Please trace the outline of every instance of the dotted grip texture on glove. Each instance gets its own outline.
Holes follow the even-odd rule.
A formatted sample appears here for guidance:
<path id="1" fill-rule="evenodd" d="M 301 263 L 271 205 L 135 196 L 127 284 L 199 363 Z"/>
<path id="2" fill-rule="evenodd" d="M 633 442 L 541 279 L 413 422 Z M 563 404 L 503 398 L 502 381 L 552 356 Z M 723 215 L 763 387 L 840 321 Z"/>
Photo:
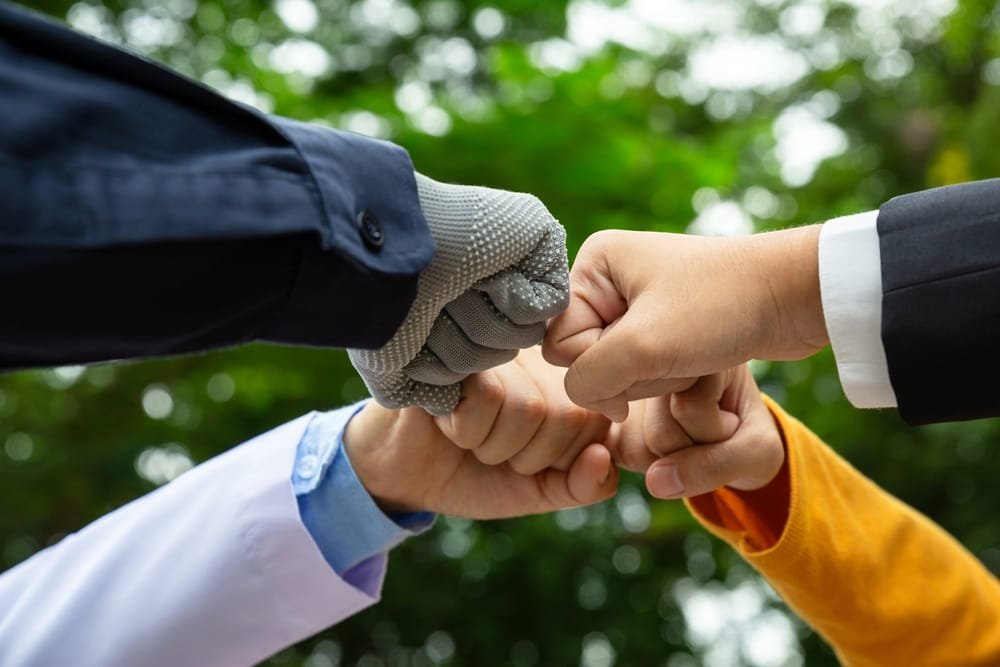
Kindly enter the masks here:
<path id="1" fill-rule="evenodd" d="M 451 413 L 459 401 L 461 381 L 469 375 L 511 361 L 520 349 L 536 344 L 543 339 L 547 320 L 564 310 L 570 301 L 565 231 L 535 196 L 486 188 L 444 184 L 416 174 L 419 201 L 438 251 L 419 279 L 416 297 L 404 322 L 386 345 L 377 350 L 349 350 L 349 357 L 376 401 L 389 408 L 420 406 L 435 415 Z"/>

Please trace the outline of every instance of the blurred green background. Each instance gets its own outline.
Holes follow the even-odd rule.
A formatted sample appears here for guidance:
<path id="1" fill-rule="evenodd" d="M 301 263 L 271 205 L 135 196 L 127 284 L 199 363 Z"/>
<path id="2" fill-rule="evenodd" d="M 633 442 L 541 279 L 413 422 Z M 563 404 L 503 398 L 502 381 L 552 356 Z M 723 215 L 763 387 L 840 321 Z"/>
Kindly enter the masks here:
<path id="1" fill-rule="evenodd" d="M 500 1 L 320 0 L 45 0 L 26 3 L 97 36 L 139 50 L 231 96 L 269 111 L 390 139 L 408 148 L 418 169 L 438 179 L 536 192 L 569 230 L 571 253 L 591 233 L 604 227 L 740 235 L 877 207 L 892 195 L 940 184 L 1000 175 L 1000 5 L 986 0 L 761 0 Z M 680 504 L 651 501 L 633 476 L 616 499 L 597 507 L 522 520 L 475 524 L 447 519 L 394 552 L 382 604 L 271 659 L 270 665 L 334 666 L 471 665 L 692 666 L 836 664 L 832 654 L 733 553 L 701 532 Z M 12 373 L 0 376 L 0 558 L 3 569 L 228 447 L 310 409 L 335 407 L 365 393 L 342 352 L 255 346 L 175 359 Z M 762 386 L 880 484 L 940 522 L 995 572 L 1000 572 L 999 424 L 996 420 L 909 430 L 894 412 L 856 411 L 843 398 L 829 353 L 804 362 L 753 366 Z"/>

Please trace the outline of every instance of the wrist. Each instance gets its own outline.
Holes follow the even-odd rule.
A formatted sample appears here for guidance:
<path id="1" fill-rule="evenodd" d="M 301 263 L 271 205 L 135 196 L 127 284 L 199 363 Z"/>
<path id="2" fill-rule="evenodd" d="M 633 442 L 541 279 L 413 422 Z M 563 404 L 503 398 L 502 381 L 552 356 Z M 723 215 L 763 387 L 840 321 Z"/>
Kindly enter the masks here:
<path id="1" fill-rule="evenodd" d="M 404 411 L 386 409 L 372 400 L 348 424 L 343 437 L 345 451 L 362 485 L 383 512 L 389 515 L 422 510 L 414 498 L 409 498 L 409 491 L 397 469 L 399 462 L 393 460 L 393 450 L 400 445 L 396 441 L 401 430 L 401 416 Z"/>
<path id="2" fill-rule="evenodd" d="M 755 269 L 754 284 L 758 285 L 758 312 L 764 328 L 755 358 L 785 360 L 800 359 L 813 354 L 829 344 L 820 291 L 818 249 L 821 225 L 817 224 L 753 236 L 749 247 Z"/>

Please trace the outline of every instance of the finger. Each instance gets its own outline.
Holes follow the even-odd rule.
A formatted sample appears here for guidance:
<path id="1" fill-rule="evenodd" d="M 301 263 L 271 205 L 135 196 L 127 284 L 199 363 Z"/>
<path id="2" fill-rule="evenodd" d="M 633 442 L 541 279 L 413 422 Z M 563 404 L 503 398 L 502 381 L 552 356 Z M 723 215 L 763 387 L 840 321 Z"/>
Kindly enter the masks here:
<path id="1" fill-rule="evenodd" d="M 451 371 L 429 348 L 425 347 L 418 352 L 416 357 L 403 369 L 403 373 L 411 379 L 417 382 L 430 385 L 443 386 L 462 382 L 470 373 Z"/>
<path id="2" fill-rule="evenodd" d="M 637 426 L 632 419 L 622 424 L 612 424 L 603 442 L 610 452 L 617 466 L 631 471 L 644 473 L 659 457 L 652 453 L 646 445 L 643 429 Z"/>
<path id="3" fill-rule="evenodd" d="M 591 444 L 580 453 L 567 473 L 549 468 L 535 475 L 542 506 L 538 511 L 549 511 L 592 504 L 612 497 L 617 490 L 618 480 L 617 468 L 613 464 L 611 454 L 602 444 Z"/>
<path id="4" fill-rule="evenodd" d="M 663 379 L 638 382 L 630 387 L 624 392 L 609 398 L 595 401 L 587 408 L 606 416 L 616 423 L 622 423 L 627 419 L 630 413 L 629 403 L 632 401 L 658 398 L 666 394 L 686 390 L 697 380 L 692 378 L 679 378 L 675 379 Z"/>
<path id="5" fill-rule="evenodd" d="M 481 346 L 471 341 L 447 313 L 442 312 L 436 319 L 426 342 L 426 347 L 435 354 L 450 371 L 469 374 L 486 370 L 507 363 L 517 356 L 517 349 L 498 349 Z"/>
<path id="6" fill-rule="evenodd" d="M 531 475 L 549 467 L 555 467 L 561 459 L 563 463 L 560 469 L 566 470 L 581 448 L 595 439 L 593 438 L 583 438 L 584 421 L 576 419 L 572 412 L 565 415 L 552 415 L 551 410 L 529 443 L 516 455 L 510 459 L 510 465 L 518 474 Z M 579 407 L 575 409 L 584 412 Z"/>
<path id="7" fill-rule="evenodd" d="M 569 284 L 565 229 L 548 214 L 541 202 L 534 200 L 551 222 L 536 246 L 514 268 L 505 270 L 476 283 L 475 288 L 486 292 L 497 309 L 515 323 L 524 325 L 543 322 L 565 310 L 569 300 Z"/>
<path id="8" fill-rule="evenodd" d="M 543 339 L 546 329 L 544 321 L 528 325 L 520 325 L 513 322 L 495 307 L 486 294 L 470 289 L 461 295 L 445 307 L 446 312 L 472 342 L 481 346 L 498 349 L 520 349 L 535 345 Z"/>
<path id="9" fill-rule="evenodd" d="M 629 401 L 625 393 L 610 398 L 594 402 L 587 409 L 588 409 L 603 415 L 613 422 L 621 424 L 626 421 L 630 413 L 629 406 Z"/>
<path id="10" fill-rule="evenodd" d="M 638 382 L 632 385 L 626 392 L 626 397 L 630 401 L 661 397 L 667 395 L 685 391 L 691 388 L 698 380 L 698 378 L 674 378 L 672 379 L 658 379 Z"/>
<path id="11" fill-rule="evenodd" d="M 475 450 L 483 444 L 491 431 L 504 401 L 504 386 L 495 369 L 470 376 L 462 382 L 462 397 L 454 411 L 449 414 L 435 417 L 435 422 L 442 434 L 457 446 L 469 450 Z"/>
<path id="12" fill-rule="evenodd" d="M 485 293 L 498 311 L 515 323 L 521 325 L 528 325 L 542 323 L 564 311 L 569 303 L 569 288 L 565 276 L 554 285 L 542 280 L 533 280 L 517 269 L 507 269 L 487 279 L 475 283 L 473 287 Z"/>
<path id="13" fill-rule="evenodd" d="M 672 394 L 670 400 L 670 411 L 673 417 L 693 441 L 704 443 L 715 443 L 723 441 L 733 436 L 740 424 L 740 418 L 732 412 L 723 410 L 720 404 L 732 378 L 732 370 L 701 377 L 690 389 Z"/>
<path id="14" fill-rule="evenodd" d="M 546 403 L 546 416 L 541 426 L 528 445 L 510 461 L 512 469 L 521 474 L 531 475 L 551 466 L 561 470 L 568 470 L 582 449 L 587 445 L 601 439 L 606 431 L 607 421 L 601 416 L 581 408 L 570 401 L 563 386 L 564 370 L 548 363 L 543 359 L 539 348 L 533 347 L 521 352 L 516 361 L 534 381 Z"/>
<path id="15" fill-rule="evenodd" d="M 579 505 L 591 504 L 605 499 L 612 496 L 617 487 L 618 478 L 617 469 L 613 464 L 610 453 L 607 449 L 598 444 L 593 444 L 584 449 L 570 468 L 566 486 L 572 501 Z"/>
<path id="16" fill-rule="evenodd" d="M 641 317 L 634 317 L 631 309 L 614 327 L 605 330 L 603 335 L 574 361 L 567 372 L 565 384 L 568 395 L 577 404 L 589 409 L 600 411 L 616 421 L 627 416 L 627 390 L 635 384 L 666 377 L 658 372 L 655 363 L 655 334 L 640 324 Z"/>
<path id="17" fill-rule="evenodd" d="M 667 395 L 645 400 L 644 405 L 642 429 L 644 446 L 658 459 L 695 444 L 695 442 L 673 416 L 671 409 L 671 395 Z"/>
<path id="18" fill-rule="evenodd" d="M 376 377 L 374 382 L 371 377 L 363 376 L 366 385 L 376 402 L 386 408 L 395 409 L 413 406 L 419 406 L 432 415 L 448 415 L 458 406 L 460 395 L 460 385 L 456 383 L 445 385 L 437 385 L 420 382 L 408 376 L 402 371 L 395 371 Z"/>
<path id="19" fill-rule="evenodd" d="M 410 394 L 411 398 L 409 402 L 405 403 L 406 406 L 418 406 L 422 408 L 428 413 L 435 416 L 446 415 L 450 413 L 457 407 L 460 397 L 460 385 L 457 383 L 445 386 L 439 386 L 413 382 Z"/>
<path id="20" fill-rule="evenodd" d="M 543 346 L 543 355 L 549 363 L 562 366 L 569 366 L 582 354 L 599 340 L 607 326 L 616 321 L 626 313 L 628 305 L 610 277 L 610 273 L 602 261 L 589 266 L 587 258 L 579 258 L 570 275 L 571 291 L 570 303 L 566 311 L 551 321 Z"/>
<path id="21" fill-rule="evenodd" d="M 665 395 L 688 390 L 697 382 L 698 378 L 682 378 L 662 379 L 638 381 L 616 396 L 595 401 L 586 407 L 591 410 L 600 413 L 617 423 L 623 423 L 629 414 L 629 402 L 639 400 L 660 398 Z"/>
<path id="22" fill-rule="evenodd" d="M 560 318 L 556 318 L 550 322 L 548 331 L 543 342 L 543 353 L 546 360 L 553 365 L 568 367 L 582 354 L 597 342 L 604 330 L 603 326 L 594 326 L 581 329 L 575 333 L 557 340 L 553 329 L 561 324 Z M 572 313 L 569 317 L 576 317 L 580 313 Z"/>
<path id="23" fill-rule="evenodd" d="M 589 444 L 603 440 L 610 424 L 603 416 L 586 410 L 572 403 L 565 394 L 561 380 L 561 368 L 549 379 L 545 374 L 547 369 L 555 369 L 538 360 L 546 369 L 532 368 L 533 364 L 526 369 L 536 383 L 546 403 L 546 413 L 543 423 L 528 445 L 510 460 L 511 467 L 520 474 L 531 475 L 549 467 L 567 471 L 580 451 Z M 523 352 L 517 363 L 528 354 Z"/>
<path id="24" fill-rule="evenodd" d="M 772 418 L 755 410 L 744 423 L 734 437 L 721 443 L 695 445 L 673 453 L 653 464 L 646 473 L 646 484 L 650 494 L 663 499 L 697 496 L 725 486 L 746 490 L 759 488 L 770 482 L 780 469 L 784 456 L 784 451 L 780 436 L 772 423 L 765 423 Z"/>
<path id="25" fill-rule="evenodd" d="M 548 362 L 560 366 L 568 367 L 581 355 L 599 340 L 607 324 L 597 307 L 591 304 L 586 294 L 572 292 L 568 309 L 562 314 L 550 321 L 543 345 L 543 355 Z M 625 301 L 621 300 L 621 311 L 625 309 Z"/>
<path id="26" fill-rule="evenodd" d="M 546 406 L 544 398 L 531 378 L 516 364 L 508 364 L 493 370 L 503 384 L 504 396 L 503 402 L 490 431 L 480 446 L 473 451 L 476 458 L 481 462 L 488 465 L 494 465 L 507 461 L 527 446 L 543 423 L 546 412 Z"/>

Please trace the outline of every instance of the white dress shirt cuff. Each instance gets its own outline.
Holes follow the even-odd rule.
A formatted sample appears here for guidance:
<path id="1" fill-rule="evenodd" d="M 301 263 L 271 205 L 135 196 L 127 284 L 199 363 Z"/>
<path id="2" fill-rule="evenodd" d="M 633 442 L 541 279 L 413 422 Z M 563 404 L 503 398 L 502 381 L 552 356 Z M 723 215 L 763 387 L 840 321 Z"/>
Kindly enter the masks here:
<path id="1" fill-rule="evenodd" d="M 876 225 L 878 210 L 831 219 L 822 226 L 819 243 L 819 270 L 823 311 L 843 390 L 851 403 L 858 408 L 895 407 L 896 398 L 890 382 L 886 357 L 881 335 L 882 299 L 879 241 Z"/>

